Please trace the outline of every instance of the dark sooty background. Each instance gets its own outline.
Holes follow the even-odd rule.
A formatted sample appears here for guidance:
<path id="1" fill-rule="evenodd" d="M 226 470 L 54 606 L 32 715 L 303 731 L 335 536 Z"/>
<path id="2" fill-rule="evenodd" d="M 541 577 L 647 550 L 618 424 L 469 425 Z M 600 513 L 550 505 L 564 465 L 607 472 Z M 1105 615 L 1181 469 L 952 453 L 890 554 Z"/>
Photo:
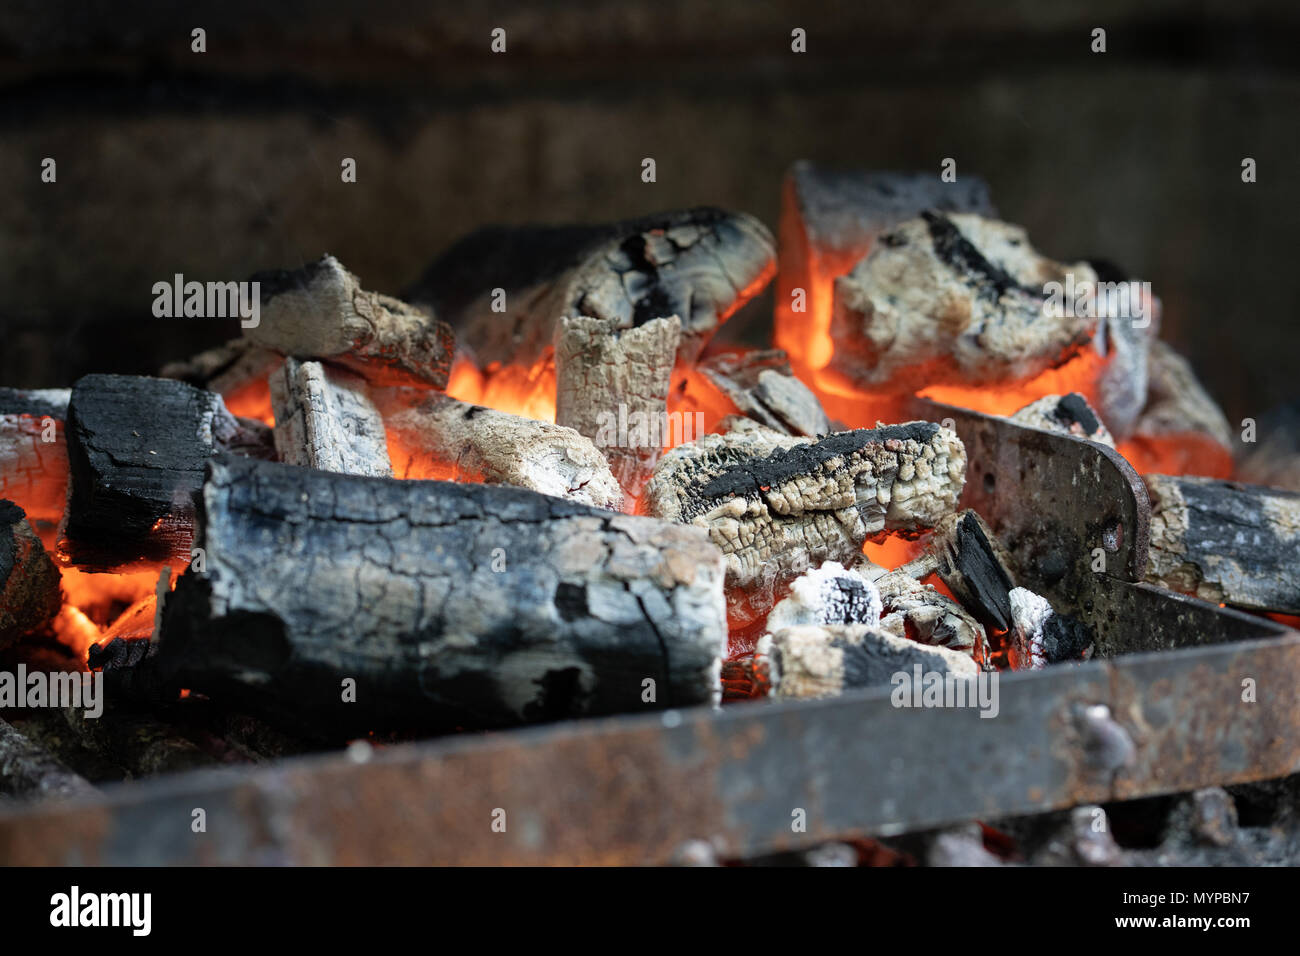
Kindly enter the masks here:
<path id="1" fill-rule="evenodd" d="M 988 179 L 1003 217 L 1025 225 L 1038 248 L 1056 257 L 1105 256 L 1153 283 L 1166 306 L 1166 336 L 1185 352 L 1234 420 L 1297 396 L 1296 248 L 1300 9 L 1294 2 L 1064 2 L 867 4 L 630 0 L 377 2 L 229 0 L 216 5 L 9 0 L 0 17 L 0 385 L 64 386 L 88 371 L 154 372 L 161 363 L 237 334 L 235 323 L 153 319 L 151 285 L 181 271 L 189 280 L 232 279 L 334 253 L 371 288 L 395 293 L 452 239 L 487 222 L 603 220 L 701 203 L 748 210 L 776 229 L 782 173 L 798 157 L 844 166 L 935 170 L 944 156 Z M 726 334 L 759 341 L 770 322 L 770 292 Z M 1239 165 L 1246 155 L 1258 160 L 1258 183 L 1242 184 Z M 58 184 L 39 182 L 44 156 L 58 159 Z M 489 53 L 489 33 L 506 27 L 508 53 Z M 340 159 L 358 161 L 358 183 L 340 183 Z M 790 30 L 807 29 L 808 53 L 790 53 Z M 1090 31 L 1107 29 L 1108 53 L 1090 53 Z M 208 53 L 190 52 L 190 30 L 206 28 Z M 657 159 L 658 183 L 641 183 L 640 160 Z"/>

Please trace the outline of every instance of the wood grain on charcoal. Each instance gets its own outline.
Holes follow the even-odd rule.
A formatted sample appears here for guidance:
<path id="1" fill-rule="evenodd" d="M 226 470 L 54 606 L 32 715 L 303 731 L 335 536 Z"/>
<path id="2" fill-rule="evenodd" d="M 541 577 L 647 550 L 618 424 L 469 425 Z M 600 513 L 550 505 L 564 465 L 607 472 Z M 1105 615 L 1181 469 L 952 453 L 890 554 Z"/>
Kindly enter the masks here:
<path id="1" fill-rule="evenodd" d="M 392 729 L 483 727 L 712 702 L 719 698 L 719 660 L 726 641 L 722 557 L 699 530 L 601 511 L 521 489 L 347 476 L 221 455 L 212 461 L 203 491 L 202 540 L 207 556 L 207 572 L 184 574 L 165 606 L 158 664 L 172 680 L 222 699 L 246 702 L 271 717 L 322 734 Z M 343 700 L 347 679 L 355 680 L 355 703 Z"/>
<path id="2" fill-rule="evenodd" d="M 279 461 L 347 474 L 390 476 L 392 472 L 383 420 L 371 399 L 365 380 L 359 376 L 315 362 L 288 358 L 280 369 L 271 375 L 270 388 L 275 420 L 274 436 Z"/>

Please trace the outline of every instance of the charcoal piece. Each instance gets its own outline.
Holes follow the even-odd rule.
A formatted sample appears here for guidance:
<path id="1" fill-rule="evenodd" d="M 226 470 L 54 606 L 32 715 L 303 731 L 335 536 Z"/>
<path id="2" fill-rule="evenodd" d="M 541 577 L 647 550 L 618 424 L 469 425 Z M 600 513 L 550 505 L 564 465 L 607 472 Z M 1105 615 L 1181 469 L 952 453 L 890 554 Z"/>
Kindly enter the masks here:
<path id="1" fill-rule="evenodd" d="M 202 497 L 202 535 L 207 570 L 183 574 L 164 607 L 158 666 L 170 681 L 309 733 L 338 735 L 387 730 L 441 730 L 496 726 L 714 702 L 720 697 L 719 665 L 726 639 L 722 557 L 699 530 L 602 511 L 525 490 L 484 485 L 368 478 L 222 456 L 211 461 Z"/>
<path id="2" fill-rule="evenodd" d="M 238 338 L 197 354 L 189 359 L 166 364 L 159 372 L 159 377 L 177 379 L 206 390 L 219 393 L 233 414 L 261 418 L 269 414 L 271 409 L 269 378 L 284 363 L 284 356 L 271 350 L 257 347 L 247 338 Z"/>
<path id="3" fill-rule="evenodd" d="M 235 418 L 227 411 L 221 397 L 178 381 L 134 376 L 93 374 L 83 377 L 74 386 L 68 408 L 67 433 L 70 485 L 60 547 L 71 563 L 87 570 L 113 570 L 174 560 L 190 561 L 194 514 L 193 495 L 201 487 L 204 463 L 215 450 L 226 449 L 242 453 L 269 454 L 270 432 L 260 423 Z"/>
<path id="4" fill-rule="evenodd" d="M 603 456 L 588 438 L 569 428 L 462 402 L 429 390 L 377 390 L 375 396 L 389 432 L 398 477 L 432 477 L 519 487 L 601 508 L 619 511 L 623 502 L 622 492 Z"/>
<path id="5" fill-rule="evenodd" d="M 0 794 L 29 799 L 60 799 L 89 798 L 98 793 L 89 782 L 63 764 L 57 757 L 0 718 Z"/>
<path id="6" fill-rule="evenodd" d="M 666 442 L 667 400 L 682 321 L 674 315 L 621 331 L 614 320 L 583 316 L 561 317 L 556 325 L 555 342 L 556 384 L 556 424 L 572 428 L 591 439 L 607 460 L 615 479 L 629 497 L 638 497 Z"/>
<path id="7" fill-rule="evenodd" d="M 467 236 L 442 254 L 404 295 L 411 302 L 426 303 L 455 329 L 458 341 L 467 344 L 481 366 L 519 364 L 528 367 L 548 358 L 559 318 L 585 316 L 605 320 L 621 331 L 676 314 L 682 323 L 677 355 L 681 361 L 692 362 L 714 331 L 743 304 L 759 292 L 775 272 L 775 244 L 766 227 L 748 215 L 698 207 L 603 225 L 488 227 Z M 504 312 L 497 292 L 504 292 Z"/>
<path id="8" fill-rule="evenodd" d="M 1024 588 L 1014 588 L 1009 595 L 1011 623 L 1008 629 L 1011 642 L 1016 652 L 1016 663 L 1028 669 L 1038 669 L 1047 665 L 1085 659 L 1094 642 L 1094 635 L 1087 625 L 1072 616 L 1056 612 L 1045 598 Z"/>
<path id="9" fill-rule="evenodd" d="M 1224 413 L 1202 385 L 1188 361 L 1165 342 L 1156 340 L 1151 347 L 1149 361 L 1149 379 L 1147 403 L 1134 426 L 1125 454 L 1134 454 L 1139 472 L 1155 471 L 1225 478 L 1233 474 L 1233 432 Z"/>
<path id="10" fill-rule="evenodd" d="M 987 647 L 984 627 L 966 609 L 931 586 L 919 583 L 903 569 L 882 574 L 873 580 L 882 600 L 883 610 L 879 627 L 900 637 L 925 644 L 939 646 L 982 658 Z"/>
<path id="11" fill-rule="evenodd" d="M 836 696 L 850 689 L 890 686 L 895 674 L 911 675 L 918 664 L 923 672 L 969 678 L 978 674 L 978 667 L 969 655 L 938 646 L 929 646 L 900 637 L 886 630 L 859 624 L 843 625 L 799 626 L 780 629 L 760 640 L 756 658 L 766 659 L 771 696 L 782 698 L 819 698 Z"/>
<path id="12" fill-rule="evenodd" d="M 775 344 L 792 355 L 807 355 L 812 337 L 823 337 L 825 352 L 819 364 L 830 358 L 828 333 L 833 279 L 846 274 L 869 253 L 878 237 L 927 210 L 995 215 L 984 180 L 963 172 L 959 182 L 944 183 L 935 172 L 838 171 L 801 160 L 791 167 L 784 180 L 780 230 L 780 269 L 776 285 Z M 803 312 L 793 311 L 796 289 L 804 292 Z"/>
<path id="13" fill-rule="evenodd" d="M 289 358 L 270 378 L 270 389 L 275 418 L 274 437 L 279 460 L 287 463 L 351 474 L 378 476 L 390 476 L 392 472 L 383 420 L 371 399 L 364 378 L 315 362 Z"/>
<path id="14" fill-rule="evenodd" d="M 251 279 L 260 282 L 261 307 L 258 325 L 244 329 L 244 334 L 255 346 L 298 358 L 329 360 L 358 373 L 372 384 L 382 386 L 412 385 L 445 389 L 454 350 L 454 337 L 446 324 L 428 313 L 394 298 L 363 290 L 357 277 L 346 271 L 335 257 L 328 255 L 297 270 L 260 273 Z"/>
<path id="15" fill-rule="evenodd" d="M 865 540 L 888 531 L 914 532 L 931 526 L 953 509 L 964 480 L 965 450 L 956 435 L 934 423 L 918 422 L 836 433 L 816 441 L 788 436 L 758 426 L 734 428 L 725 435 L 709 435 L 673 449 L 660 460 L 640 505 L 643 512 L 665 519 L 704 527 L 726 556 L 728 585 L 741 587 L 788 578 L 828 560 L 848 562 L 860 553 Z"/>
<path id="16" fill-rule="evenodd" d="M 924 555 L 901 568 L 916 580 L 935 572 L 958 601 L 988 630 L 1005 632 L 1011 625 L 1009 593 L 1016 585 L 1013 563 L 1010 555 L 980 516 L 968 509 L 940 520 L 928 538 Z"/>
<path id="17" fill-rule="evenodd" d="M 1049 282 L 1095 283 L 1095 275 L 1086 263 L 1060 264 L 1034 252 L 1022 228 L 977 216 L 927 212 L 887 233 L 851 272 L 835 281 L 831 333 L 835 349 L 831 367 L 858 386 L 911 392 L 938 383 L 981 385 L 1021 381 L 1063 363 L 1092 341 L 1098 319 L 1066 309 L 1059 315 L 1048 313 L 1046 287 Z"/>
<path id="18" fill-rule="evenodd" d="M 835 562 L 826 562 L 818 568 L 809 570 L 791 582 L 789 595 L 773 607 L 766 621 L 768 630 L 774 632 L 787 627 L 862 624 L 873 627 L 879 624 L 883 609 L 880 593 L 874 584 L 864 576 Z"/>
<path id="19" fill-rule="evenodd" d="M 833 429 L 827 416 L 815 394 L 792 374 L 785 352 L 775 349 L 734 353 L 723 353 L 700 362 L 699 370 L 708 381 L 733 403 L 741 413 L 768 427 L 786 434 L 816 438 L 830 433 Z"/>
<path id="20" fill-rule="evenodd" d="M 1143 477 L 1151 499 L 1152 515 L 1146 581 L 1207 600 L 1244 608 L 1293 614 L 1300 613 L 1300 493 L 1206 478 L 1147 475 Z"/>
<path id="21" fill-rule="evenodd" d="M 1115 444 L 1114 438 L 1100 417 L 1087 402 L 1086 398 L 1078 393 L 1070 393 L 1066 395 L 1051 395 L 1045 396 L 1023 407 L 1009 417 L 1013 420 L 1031 427 L 1099 442 L 1113 448 Z"/>
<path id="22" fill-rule="evenodd" d="M 70 389 L 24 390 L 0 388 L 0 498 L 12 500 L 25 510 L 28 520 L 58 523 L 65 508 L 68 469 L 64 425 Z"/>
<path id="23" fill-rule="evenodd" d="M 46 626 L 57 614 L 61 605 L 60 574 L 20 508 L 11 501 L 0 499 L 0 649 Z"/>

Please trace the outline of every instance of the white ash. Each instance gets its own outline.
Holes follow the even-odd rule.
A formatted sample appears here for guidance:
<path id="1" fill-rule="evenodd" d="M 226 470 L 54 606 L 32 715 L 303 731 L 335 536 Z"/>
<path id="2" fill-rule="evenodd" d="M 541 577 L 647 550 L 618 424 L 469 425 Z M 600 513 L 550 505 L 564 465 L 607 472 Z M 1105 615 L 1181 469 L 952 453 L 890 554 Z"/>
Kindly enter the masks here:
<path id="1" fill-rule="evenodd" d="M 1012 618 L 1011 638 L 1026 663 L 1026 669 L 1041 669 L 1049 664 L 1086 659 L 1091 655 L 1092 635 L 1086 626 L 1072 617 L 1057 613 L 1047 599 L 1023 587 L 1016 587 L 1009 594 Z"/>
<path id="2" fill-rule="evenodd" d="M 1033 428 L 1095 441 L 1114 448 L 1115 440 L 1099 415 L 1079 392 L 1065 395 L 1051 395 L 1045 396 L 1023 407 L 1010 416 L 1012 420 Z"/>
<path id="3" fill-rule="evenodd" d="M 944 381 L 982 384 L 1022 380 L 1061 363 L 1093 338 L 1099 320 L 1083 315 L 1054 317 L 1045 313 L 1044 283 L 1063 282 L 1070 273 L 1075 284 L 1096 283 L 1096 274 L 1087 263 L 1060 264 L 1035 253 L 1021 227 L 973 215 L 928 212 L 882 236 L 852 272 L 835 280 L 832 334 L 835 344 L 833 367 L 861 385 L 914 389 Z"/>
<path id="4" fill-rule="evenodd" d="M 821 567 L 809 570 L 792 582 L 789 596 L 774 606 L 767 619 L 767 629 L 774 632 L 789 627 L 809 625 L 836 625 L 863 624 L 874 627 L 879 624 L 883 607 L 880 595 L 875 585 L 860 574 L 845 568 L 837 562 L 825 562 Z"/>

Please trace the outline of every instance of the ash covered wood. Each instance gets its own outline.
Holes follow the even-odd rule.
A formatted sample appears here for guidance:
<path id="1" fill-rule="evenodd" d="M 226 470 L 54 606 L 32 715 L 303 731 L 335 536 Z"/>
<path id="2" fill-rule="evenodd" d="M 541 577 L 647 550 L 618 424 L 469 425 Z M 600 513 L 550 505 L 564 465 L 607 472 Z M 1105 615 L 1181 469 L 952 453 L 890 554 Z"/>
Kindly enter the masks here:
<path id="1" fill-rule="evenodd" d="M 374 393 L 393 441 L 398 477 L 433 475 L 454 480 L 516 486 L 614 511 L 622 508 L 623 494 L 607 463 L 591 441 L 573 429 L 466 403 L 426 390 L 391 389 Z"/>
<path id="2" fill-rule="evenodd" d="M 1300 493 L 1204 478 L 1145 475 L 1144 479 L 1151 499 L 1152 515 L 1146 581 L 1208 600 L 1246 608 L 1300 614 Z"/>
<path id="3" fill-rule="evenodd" d="M 1127 272 L 1104 260 L 1089 260 L 1101 283 L 1112 283 L 1111 288 L 1121 290 L 1130 300 L 1128 309 L 1110 308 L 1105 310 L 1096 344 L 1108 359 L 1097 380 L 1097 404 L 1111 433 L 1122 439 L 1130 435 L 1147 401 L 1149 381 L 1150 351 L 1158 336 L 1161 323 L 1161 302 L 1150 291 L 1149 285 L 1129 278 Z"/>
<path id="4" fill-rule="evenodd" d="M 1050 664 L 1086 659 L 1095 640 L 1090 629 L 1082 622 L 1068 615 L 1057 613 L 1045 598 L 1024 588 L 1015 588 L 1010 592 L 1011 624 L 1009 635 L 1016 652 L 1016 661 L 1028 669 L 1038 669 Z"/>
<path id="5" fill-rule="evenodd" d="M 720 656 L 726 642 L 722 557 L 699 530 L 601 511 L 522 489 L 349 476 L 224 456 L 212 460 L 203 492 L 203 540 L 207 572 L 182 575 L 163 612 L 159 666 L 173 683 L 247 706 L 315 734 L 491 726 L 712 702 L 718 700 Z"/>
<path id="6" fill-rule="evenodd" d="M 0 649 L 47 625 L 57 614 L 61 605 L 60 573 L 27 520 L 22 509 L 11 501 L 0 499 Z"/>
<path id="7" fill-rule="evenodd" d="M 0 497 L 14 501 L 23 508 L 31 520 L 57 523 L 64 511 L 67 481 L 67 458 L 64 425 L 70 389 L 26 390 L 0 388 Z"/>
<path id="8" fill-rule="evenodd" d="M 884 606 L 879 628 L 919 643 L 944 647 L 969 655 L 983 657 L 987 646 L 985 630 L 972 614 L 932 586 L 922 584 L 901 569 L 878 574 L 873 580 Z M 858 568 L 864 568 L 864 560 L 858 562 Z"/>
<path id="9" fill-rule="evenodd" d="M 866 540 L 887 531 L 913 532 L 931 526 L 953 509 L 964 480 L 965 451 L 955 434 L 927 421 L 905 424 L 842 432 L 817 440 L 787 436 L 751 423 L 677 447 L 660 460 L 640 505 L 644 513 L 705 528 L 726 556 L 728 584 L 745 588 L 774 582 L 827 560 L 846 562 L 857 556 Z"/>
<path id="10" fill-rule="evenodd" d="M 1047 314 L 1044 287 L 1047 282 L 1065 283 L 1068 272 L 1076 283 L 1097 281 L 1088 263 L 1059 264 L 1034 252 L 1022 228 L 975 215 L 926 212 L 883 236 L 851 273 L 836 280 L 831 334 L 836 348 L 831 366 L 858 385 L 914 391 L 939 382 L 985 384 L 1023 380 L 1064 362 L 1094 338 L 1097 318 L 1066 314 L 1059 317 Z"/>
<path id="11" fill-rule="evenodd" d="M 1151 345 L 1147 404 L 1133 428 L 1132 441 L 1158 463 L 1157 467 L 1142 470 L 1184 472 L 1215 477 L 1229 477 L 1232 473 L 1232 430 L 1224 413 L 1199 381 L 1189 362 L 1165 342 L 1157 341 Z"/>
<path id="12" fill-rule="evenodd" d="M 803 354 L 809 332 L 804 316 L 790 311 L 794 290 L 804 290 L 807 313 L 827 316 L 831 308 L 829 280 L 847 273 L 870 252 L 877 237 L 927 210 L 995 215 L 986 183 L 978 177 L 963 174 L 959 183 L 945 183 L 935 173 L 903 173 L 883 171 L 837 171 L 802 160 L 792 166 L 785 177 L 780 225 L 780 270 L 777 281 L 776 345 L 794 354 Z"/>
<path id="13" fill-rule="evenodd" d="M 359 376 L 315 362 L 288 358 L 269 381 L 275 420 L 274 435 L 279 461 L 342 473 L 376 476 L 391 476 L 392 472 L 383 420 L 371 399 L 365 380 Z"/>
<path id="14" fill-rule="evenodd" d="M 783 628 L 763 638 L 756 653 L 757 666 L 761 669 L 765 661 L 771 696 L 786 698 L 820 698 L 836 696 L 850 689 L 889 686 L 895 675 L 901 673 L 911 676 L 918 665 L 923 672 L 967 678 L 975 676 L 980 669 L 969 655 L 938 646 L 928 646 L 898 636 L 885 629 L 859 624 L 811 625 Z"/>
<path id="15" fill-rule="evenodd" d="M 1066 395 L 1048 395 L 1025 406 L 1009 417 L 1013 420 L 1031 427 L 1095 441 L 1113 448 L 1115 444 L 1114 438 L 1099 416 L 1088 403 L 1085 397 L 1078 393 L 1070 393 Z"/>
<path id="16" fill-rule="evenodd" d="M 785 352 L 777 348 L 733 353 L 722 353 L 699 363 L 699 370 L 710 383 L 732 402 L 741 413 L 765 426 L 786 434 L 817 438 L 830 433 L 834 429 L 815 394 L 793 375 Z"/>
<path id="17" fill-rule="evenodd" d="M 36 742 L 28 738 L 4 720 L 0 719 L 0 794 L 29 799 L 40 798 L 65 799 L 92 796 L 98 792 L 89 782 L 63 764 L 58 758 Z"/>
<path id="18" fill-rule="evenodd" d="M 653 319 L 633 328 L 620 330 L 615 320 L 585 316 L 561 317 L 555 326 L 556 424 L 572 428 L 591 440 L 604 455 L 616 480 L 629 496 L 638 497 L 666 442 L 667 401 L 682 321 L 676 315 Z"/>
<path id="19" fill-rule="evenodd" d="M 874 627 L 879 624 L 883 609 L 880 593 L 870 580 L 836 562 L 826 562 L 818 568 L 807 571 L 792 582 L 789 595 L 773 607 L 766 621 L 768 630 L 774 632 L 788 627 L 833 625 L 863 624 Z"/>
<path id="20" fill-rule="evenodd" d="M 454 337 L 446 324 L 428 313 L 391 297 L 363 290 L 357 277 L 346 271 L 334 256 L 327 256 L 298 270 L 260 273 L 251 279 L 260 282 L 261 301 L 260 322 L 243 333 L 254 345 L 299 358 L 329 360 L 355 371 L 375 385 L 418 385 L 445 388 L 454 350 Z"/>
<path id="21" fill-rule="evenodd" d="M 404 295 L 409 301 L 428 304 L 454 327 L 459 341 L 467 344 L 483 368 L 494 363 L 532 365 L 548 357 L 560 317 L 586 316 L 606 320 L 622 331 L 674 314 L 682 323 L 678 357 L 691 362 L 717 327 L 765 285 L 775 271 L 775 247 L 769 231 L 752 216 L 699 207 L 604 225 L 489 227 L 465 237 L 440 256 Z M 498 289 L 504 293 L 504 311 L 500 310 Z"/>
<path id="22" fill-rule="evenodd" d="M 201 487 L 204 463 L 218 448 L 265 457 L 272 455 L 270 430 L 260 423 L 233 417 L 219 396 L 173 380 L 132 376 L 95 374 L 83 377 L 74 386 L 68 408 L 67 435 L 70 475 L 67 508 L 60 547 L 71 563 L 89 570 L 107 570 L 174 559 L 189 562 L 194 519 L 193 494 Z"/>

